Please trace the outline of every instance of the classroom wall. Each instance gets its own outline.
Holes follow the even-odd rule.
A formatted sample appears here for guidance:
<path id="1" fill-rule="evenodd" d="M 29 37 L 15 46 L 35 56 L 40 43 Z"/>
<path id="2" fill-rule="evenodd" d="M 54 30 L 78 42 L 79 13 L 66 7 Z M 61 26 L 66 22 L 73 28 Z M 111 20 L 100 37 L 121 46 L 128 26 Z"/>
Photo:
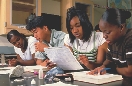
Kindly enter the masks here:
<path id="1" fill-rule="evenodd" d="M 92 27 L 94 27 L 98 24 L 100 19 L 102 15 L 105 10 L 105 9 L 94 7 L 94 26 Z M 107 6 L 107 0 L 90 0 L 94 2 L 94 4 L 97 4 L 101 6 Z"/>
<path id="2" fill-rule="evenodd" d="M 60 1 L 58 0 L 41 0 L 41 12 L 44 13 L 58 15 L 60 15 Z"/>

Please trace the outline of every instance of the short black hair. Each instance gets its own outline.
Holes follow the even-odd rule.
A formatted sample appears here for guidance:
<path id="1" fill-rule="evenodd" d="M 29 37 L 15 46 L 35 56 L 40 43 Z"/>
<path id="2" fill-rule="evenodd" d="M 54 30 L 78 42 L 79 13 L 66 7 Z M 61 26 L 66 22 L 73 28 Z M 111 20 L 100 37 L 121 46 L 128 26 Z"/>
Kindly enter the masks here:
<path id="1" fill-rule="evenodd" d="M 93 27 L 90 21 L 89 20 L 88 16 L 86 12 L 86 11 L 81 10 L 73 6 L 74 7 L 72 7 L 67 10 L 66 25 L 67 30 L 69 34 L 71 44 L 72 43 L 73 43 L 75 39 L 75 36 L 72 34 L 70 26 L 70 22 L 73 17 L 77 16 L 79 19 L 80 23 L 82 27 L 83 33 L 83 38 L 82 36 L 83 41 L 88 41 L 91 36 L 93 29 Z"/>
<path id="2" fill-rule="evenodd" d="M 16 30 L 11 30 L 11 31 L 7 33 L 7 38 L 9 42 L 10 42 L 10 41 L 12 37 L 13 36 L 17 36 L 21 37 L 26 38 L 26 36 L 24 34 L 20 33 Z"/>
<path id="3" fill-rule="evenodd" d="M 119 26 L 124 23 L 126 23 L 126 19 L 127 19 L 131 17 L 131 13 L 132 12 L 128 11 L 122 9 L 114 8 L 110 8 L 106 10 L 103 14 L 101 19 L 104 21 L 105 21 L 111 24 Z"/>
<path id="4" fill-rule="evenodd" d="M 34 19 L 30 20 L 27 24 L 26 29 L 30 31 L 37 28 L 37 27 L 42 28 L 44 27 L 42 26 L 47 26 L 50 31 L 51 29 L 49 23 L 50 25 L 50 20 L 47 18 L 43 16 L 36 16 Z"/>

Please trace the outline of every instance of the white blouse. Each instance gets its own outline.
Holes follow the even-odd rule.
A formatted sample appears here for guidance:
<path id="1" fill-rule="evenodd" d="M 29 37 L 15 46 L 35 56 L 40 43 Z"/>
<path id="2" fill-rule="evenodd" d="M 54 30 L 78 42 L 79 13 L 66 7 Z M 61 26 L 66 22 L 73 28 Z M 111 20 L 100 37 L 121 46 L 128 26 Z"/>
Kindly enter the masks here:
<path id="1" fill-rule="evenodd" d="M 93 30 L 90 40 L 91 41 L 83 42 L 83 40 L 77 39 L 75 39 L 73 43 L 70 43 L 70 41 L 69 34 L 66 35 L 64 39 L 64 43 L 69 46 L 73 48 L 73 47 L 77 49 L 78 51 L 83 52 L 89 52 L 94 48 L 98 49 L 98 47 L 104 43 L 106 41 L 103 37 L 103 33 L 101 32 L 94 32 Z M 95 35 L 95 41 L 94 38 L 94 33 Z"/>
<path id="2" fill-rule="evenodd" d="M 23 53 L 20 48 L 18 48 L 14 46 L 14 49 L 17 54 L 19 54 L 19 55 L 22 59 L 23 60 L 31 60 L 32 58 L 32 54 L 36 53 L 35 52 L 35 45 L 34 44 L 39 41 L 35 40 L 37 39 L 31 36 L 28 38 L 28 45 L 26 51 Z"/>

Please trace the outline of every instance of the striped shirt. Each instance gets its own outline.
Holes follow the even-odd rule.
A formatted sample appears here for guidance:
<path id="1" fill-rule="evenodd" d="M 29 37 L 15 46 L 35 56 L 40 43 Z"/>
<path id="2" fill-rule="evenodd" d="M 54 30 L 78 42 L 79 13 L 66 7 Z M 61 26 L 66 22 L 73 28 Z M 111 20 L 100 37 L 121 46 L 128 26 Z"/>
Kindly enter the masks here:
<path id="1" fill-rule="evenodd" d="M 127 67 L 128 65 L 132 65 L 132 30 L 130 29 L 128 29 L 125 36 L 124 37 L 120 37 L 122 38 L 117 42 L 113 44 L 108 46 L 108 50 L 107 57 L 106 58 L 111 61 L 115 63 L 115 68 L 116 66 L 120 68 Z M 129 77 L 123 76 L 124 80 L 123 78 L 123 83 L 124 85 L 122 86 L 132 86 L 132 82 L 130 81 L 132 81 L 132 77 Z"/>

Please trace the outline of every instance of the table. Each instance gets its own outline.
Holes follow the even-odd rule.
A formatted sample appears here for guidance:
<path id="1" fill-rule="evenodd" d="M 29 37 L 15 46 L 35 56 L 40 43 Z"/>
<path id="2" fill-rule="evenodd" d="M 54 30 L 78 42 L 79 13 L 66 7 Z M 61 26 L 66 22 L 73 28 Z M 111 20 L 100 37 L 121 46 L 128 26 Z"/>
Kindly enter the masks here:
<path id="1" fill-rule="evenodd" d="M 38 79 L 38 76 L 35 76 L 23 78 L 17 78 L 17 80 L 23 80 L 21 81 L 13 81 L 16 79 L 9 79 L 9 75 L 7 74 L 1 75 L 0 73 L 0 86 L 31 86 L 31 81 L 33 78 L 36 82 L 36 86 L 44 85 L 45 83 L 44 79 Z M 64 83 L 77 85 L 80 86 L 121 86 L 122 81 L 118 81 L 105 84 L 99 85 L 92 84 L 83 82 L 75 81 L 73 83 L 71 82 L 64 82 Z M 29 73 L 26 74 L 29 75 Z"/>

